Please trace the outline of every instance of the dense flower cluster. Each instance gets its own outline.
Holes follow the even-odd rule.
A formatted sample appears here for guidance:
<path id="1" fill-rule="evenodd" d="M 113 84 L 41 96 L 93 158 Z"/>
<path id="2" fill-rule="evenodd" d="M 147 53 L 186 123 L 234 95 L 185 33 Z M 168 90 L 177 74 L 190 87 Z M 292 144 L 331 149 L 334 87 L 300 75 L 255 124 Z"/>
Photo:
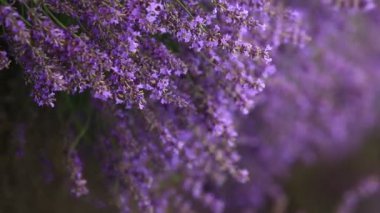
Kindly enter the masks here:
<path id="1" fill-rule="evenodd" d="M 102 154 L 120 155 L 116 176 L 127 182 L 125 191 L 133 194 L 141 209 L 153 209 L 149 188 L 151 184 L 144 184 L 148 178 L 154 178 L 154 183 L 158 185 L 162 169 L 154 172 L 149 164 L 162 164 L 166 174 L 189 170 L 200 171 L 195 180 L 187 182 L 200 185 L 200 180 L 211 174 L 219 179 L 227 172 L 243 183 L 248 180 L 248 172 L 237 167 L 239 156 L 235 149 L 237 133 L 234 128 L 234 115 L 238 110 L 247 114 L 253 105 L 255 96 L 262 91 L 271 59 L 269 55 L 271 42 L 270 31 L 265 28 L 278 14 L 270 12 L 273 5 L 265 1 L 238 1 L 234 2 L 220 1 L 119 1 L 45 1 L 16 1 L 15 5 L 1 4 L 0 9 L 0 22 L 5 30 L 2 36 L 14 60 L 23 66 L 27 82 L 32 86 L 32 96 L 39 106 L 54 106 L 56 92 L 79 93 L 90 90 L 94 98 L 104 101 L 105 110 L 111 110 L 116 118 L 115 140 L 121 146 L 115 150 L 104 150 Z M 69 165 L 75 193 L 78 197 L 87 192 L 82 179 L 80 161 L 77 154 L 69 155 Z M 67 15 L 66 24 L 58 16 Z M 140 171 L 142 166 L 147 171 Z M 136 153 L 131 153 L 132 147 Z"/>
<path id="2" fill-rule="evenodd" d="M 264 206 L 266 197 L 278 199 L 284 196 L 276 178 L 285 175 L 296 161 L 313 161 L 319 153 L 325 154 L 337 149 L 351 149 L 364 130 L 373 123 L 371 114 L 362 114 L 360 119 L 352 118 L 363 111 L 373 112 L 373 94 L 366 92 L 373 89 L 369 83 L 374 76 L 368 74 L 360 67 L 328 46 L 338 24 L 344 23 L 340 17 L 332 17 L 331 8 L 357 12 L 372 9 L 375 4 L 371 1 L 323 1 L 311 4 L 327 17 L 324 21 L 306 9 L 291 9 L 280 1 L 258 0 L 207 0 L 203 1 L 189 0 L 43 0 L 35 1 L 21 0 L 10 2 L 0 0 L 0 70 L 9 67 L 11 59 L 23 69 L 25 80 L 31 88 L 33 100 L 40 106 L 56 107 L 56 95 L 64 93 L 70 94 L 91 93 L 92 105 L 108 127 L 97 133 L 92 145 L 107 186 L 107 191 L 113 198 L 109 205 L 117 206 L 121 212 L 165 212 L 174 208 L 186 213 L 205 208 L 213 212 L 221 212 L 233 206 L 234 199 L 223 199 L 223 185 L 231 176 L 238 182 L 247 183 L 226 192 L 248 194 L 241 202 L 244 210 L 259 209 Z M 69 144 L 65 162 L 72 193 L 78 197 L 91 193 L 84 171 L 86 166 L 78 143 L 87 131 L 88 123 Z M 300 1 L 289 1 L 290 4 L 301 5 Z M 317 29 L 322 21 L 325 30 Z M 249 173 L 252 169 L 254 179 L 250 180 Z M 243 161 L 237 150 L 242 150 Z M 263 92 L 268 81 L 270 86 Z"/>

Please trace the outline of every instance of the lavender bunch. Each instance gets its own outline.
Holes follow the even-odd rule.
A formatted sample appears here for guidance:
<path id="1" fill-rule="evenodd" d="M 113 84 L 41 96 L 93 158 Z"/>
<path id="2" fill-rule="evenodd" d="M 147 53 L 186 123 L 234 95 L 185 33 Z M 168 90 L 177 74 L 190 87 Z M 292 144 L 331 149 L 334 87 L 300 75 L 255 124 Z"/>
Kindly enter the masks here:
<path id="1" fill-rule="evenodd" d="M 235 149 L 236 137 L 234 115 L 240 111 L 247 114 L 253 105 L 255 96 L 264 88 L 267 67 L 271 61 L 269 54 L 271 41 L 263 39 L 267 33 L 265 26 L 277 15 L 270 13 L 272 5 L 265 1 L 150 1 L 60 1 L 48 0 L 44 1 L 16 1 L 10 4 L 3 0 L 0 7 L 0 20 L 3 30 L 1 38 L 15 62 L 23 67 L 26 81 L 32 88 L 32 96 L 37 105 L 54 107 L 57 92 L 75 94 L 90 91 L 93 98 L 100 100 L 102 111 L 111 111 L 110 119 L 115 131 L 104 134 L 105 141 L 114 138 L 118 148 L 101 150 L 106 168 L 117 167 L 104 173 L 122 183 L 121 192 L 126 192 L 139 204 L 138 208 L 153 212 L 154 192 L 153 187 L 158 187 L 171 176 L 181 174 L 179 178 L 187 178 L 187 173 L 195 179 L 187 182 L 201 185 L 208 175 L 221 182 L 228 173 L 243 183 L 248 180 L 248 172 L 237 166 L 239 156 Z M 82 175 L 79 155 L 69 155 L 68 163 L 75 194 L 79 196 L 87 193 Z M 115 156 L 110 164 L 107 156 Z M 213 205 L 213 201 L 209 198 L 206 204 Z M 201 201 L 203 195 L 196 195 Z M 191 175 L 193 171 L 200 174 Z M 121 196 L 116 192 L 115 197 Z"/>
<path id="2" fill-rule="evenodd" d="M 309 7 L 294 9 L 283 2 L 264 0 L 209 0 L 203 1 L 185 0 L 97 0 L 93 1 L 75 0 L 4 1 L 0 2 L 0 69 L 9 66 L 9 58 L 22 67 L 25 80 L 31 89 L 31 96 L 38 106 L 60 107 L 55 98 L 62 94 L 76 95 L 90 93 L 90 106 L 96 113 L 98 129 L 88 119 L 76 137 L 71 137 L 65 148 L 65 168 L 71 191 L 77 197 L 91 194 L 91 177 L 86 177 L 86 159 L 91 149 L 96 157 L 107 193 L 112 197 L 108 203 L 123 212 L 165 212 L 175 209 L 185 212 L 207 211 L 218 212 L 227 211 L 242 202 L 243 210 L 259 210 L 267 201 L 267 197 L 281 201 L 285 196 L 276 178 L 284 176 L 297 161 L 307 161 L 320 153 L 325 154 L 336 147 L 350 149 L 366 128 L 372 124 L 370 113 L 363 115 L 359 121 L 352 117 L 362 111 L 373 112 L 373 94 L 365 92 L 374 89 L 367 83 L 376 76 L 365 71 L 366 67 L 356 66 L 342 52 L 336 52 L 329 46 L 332 34 L 342 32 L 334 29 L 344 22 L 345 15 L 336 16 L 333 10 L 338 9 L 352 13 L 373 8 L 372 1 L 324 1 L 305 4 L 317 8 L 327 18 L 315 17 Z M 235 186 L 230 194 L 246 194 L 246 200 L 239 196 L 240 202 L 231 199 L 223 199 L 224 185 L 230 176 L 246 185 Z M 91 146 L 84 149 L 81 142 L 89 130 L 95 133 Z M 251 181 L 249 177 L 250 169 L 254 175 Z M 322 24 L 327 30 L 317 29 Z M 340 43 L 336 42 L 336 48 L 341 49 Z M 268 81 L 270 87 L 263 92 Z M 298 1 L 288 1 L 296 6 Z M 71 135 L 71 126 L 66 134 Z M 251 113 L 256 103 L 258 107 Z"/>

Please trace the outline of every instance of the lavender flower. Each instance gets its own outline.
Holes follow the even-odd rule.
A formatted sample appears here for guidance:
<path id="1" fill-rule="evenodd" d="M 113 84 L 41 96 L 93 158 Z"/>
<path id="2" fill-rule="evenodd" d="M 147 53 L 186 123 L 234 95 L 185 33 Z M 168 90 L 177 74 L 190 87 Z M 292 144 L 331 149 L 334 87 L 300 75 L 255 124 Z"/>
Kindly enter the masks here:
<path id="1" fill-rule="evenodd" d="M 89 193 L 89 191 L 86 185 L 88 181 L 83 178 L 83 170 L 82 172 L 83 167 L 82 163 L 76 151 L 70 151 L 70 152 L 68 156 L 68 169 L 70 173 L 70 179 L 72 187 L 71 186 L 71 191 L 76 197 L 80 197 Z"/>
<path id="2" fill-rule="evenodd" d="M 367 11 L 373 9 L 375 6 L 375 2 L 372 0 L 350 0 L 346 1 L 332 0 L 324 0 L 325 3 L 332 6 L 336 9 L 341 10 L 348 10 L 356 12 L 359 11 Z"/>
<path id="3" fill-rule="evenodd" d="M 7 54 L 5 51 L 0 51 L 0 70 L 2 70 L 8 68 L 10 64 L 10 60 L 8 59 Z"/>
<path id="4" fill-rule="evenodd" d="M 364 179 L 354 188 L 346 192 L 337 210 L 337 213 L 347 213 L 354 212 L 357 207 L 359 202 L 379 192 L 380 190 L 380 183 L 377 177 L 375 176 L 371 176 Z"/>

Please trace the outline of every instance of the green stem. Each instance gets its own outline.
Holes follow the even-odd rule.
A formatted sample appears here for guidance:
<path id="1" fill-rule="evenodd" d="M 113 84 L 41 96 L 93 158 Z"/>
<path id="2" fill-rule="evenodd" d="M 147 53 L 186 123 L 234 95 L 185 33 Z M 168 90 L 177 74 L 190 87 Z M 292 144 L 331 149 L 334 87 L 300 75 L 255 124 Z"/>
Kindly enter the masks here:
<path id="1" fill-rule="evenodd" d="M 187 7 L 185 4 L 185 3 L 182 2 L 182 0 L 175 0 L 188 14 L 193 20 L 194 18 L 194 17 L 191 12 Z M 206 28 L 205 28 L 203 24 L 199 26 L 201 27 L 200 28 L 206 33 L 208 32 Z"/>
<path id="2" fill-rule="evenodd" d="M 91 119 L 91 115 L 90 114 L 86 122 L 86 123 L 82 129 L 81 130 L 77 137 L 75 138 L 74 142 L 70 145 L 70 149 L 68 150 L 72 150 L 75 149 L 75 148 L 79 142 L 83 137 L 87 131 L 88 130 Z"/>
<path id="3" fill-rule="evenodd" d="M 195 18 L 194 17 L 191 12 L 181 0 L 175 0 L 190 16 L 191 18 Z"/>
<path id="4" fill-rule="evenodd" d="M 66 27 L 52 12 L 44 5 L 42 5 L 43 11 L 47 13 L 47 17 L 48 16 L 53 19 L 53 21 L 61 27 L 61 28 L 66 29 Z"/>
<path id="5" fill-rule="evenodd" d="M 32 26 L 30 22 L 27 20 L 21 15 L 19 15 L 20 19 L 22 19 L 25 24 L 30 27 Z M 8 2 L 5 0 L 0 0 L 0 4 L 2 5 L 3 4 L 7 6 L 9 6 Z"/>
<path id="6" fill-rule="evenodd" d="M 27 26 L 32 27 L 32 24 L 26 19 L 22 16 L 19 16 L 24 22 Z"/>

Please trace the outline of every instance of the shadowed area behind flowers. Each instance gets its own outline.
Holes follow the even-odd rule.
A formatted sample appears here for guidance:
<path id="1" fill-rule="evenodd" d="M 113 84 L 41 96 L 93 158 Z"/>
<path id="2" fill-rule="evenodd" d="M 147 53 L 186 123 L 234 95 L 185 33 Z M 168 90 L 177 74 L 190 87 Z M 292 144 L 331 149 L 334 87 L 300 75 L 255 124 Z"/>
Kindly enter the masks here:
<path id="1" fill-rule="evenodd" d="M 91 123 L 81 140 L 81 149 L 87 150 L 86 155 L 86 166 L 85 174 L 91 177 L 89 184 L 95 187 L 91 189 L 101 197 L 107 196 L 99 182 L 100 176 L 97 161 L 91 152 L 91 142 L 95 137 L 94 133 L 101 128 L 100 122 L 96 124 L 98 116 L 94 113 L 94 109 L 89 104 L 90 99 L 87 94 L 71 97 L 63 94 L 58 97 L 59 104 L 56 109 L 40 108 L 34 104 L 28 93 L 28 89 L 25 85 L 19 67 L 12 66 L 9 70 L 0 73 L 0 94 L 1 98 L 0 109 L 0 184 L 0 212 L 106 212 L 106 210 L 101 208 L 104 204 L 95 200 L 88 199 L 78 200 L 70 194 L 67 178 L 68 176 L 65 159 L 69 145 L 85 126 L 86 120 L 91 117 Z M 113 209 L 107 208 L 108 212 Z"/>

